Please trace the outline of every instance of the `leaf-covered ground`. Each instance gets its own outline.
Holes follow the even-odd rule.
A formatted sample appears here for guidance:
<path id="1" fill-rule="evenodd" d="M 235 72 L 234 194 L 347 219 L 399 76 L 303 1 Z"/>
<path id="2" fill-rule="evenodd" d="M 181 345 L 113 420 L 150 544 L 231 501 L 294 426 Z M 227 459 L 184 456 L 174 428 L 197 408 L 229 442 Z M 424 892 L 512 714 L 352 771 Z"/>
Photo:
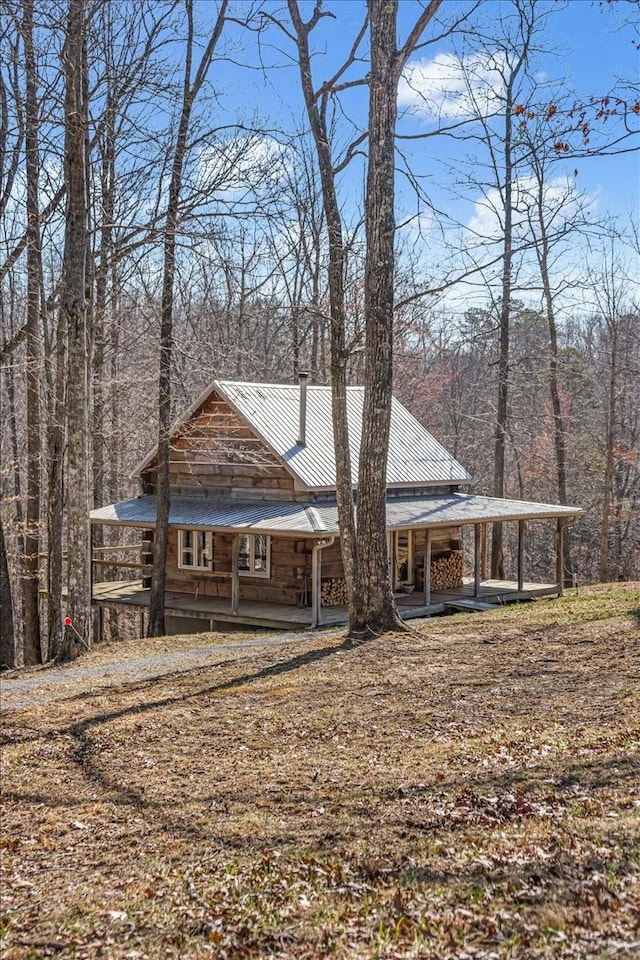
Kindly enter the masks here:
<path id="1" fill-rule="evenodd" d="M 423 620 L 412 634 L 390 635 L 350 650 L 339 635 L 309 638 L 300 646 L 222 652 L 213 662 L 165 677 L 85 690 L 70 685 L 61 700 L 6 714 L 3 722 L 0 953 L 5 960 L 53 956 L 61 958 L 367 958 L 607 958 L 640 955 L 640 585 L 624 585 L 486 614 Z M 112 647 L 95 657 L 119 657 Z"/>

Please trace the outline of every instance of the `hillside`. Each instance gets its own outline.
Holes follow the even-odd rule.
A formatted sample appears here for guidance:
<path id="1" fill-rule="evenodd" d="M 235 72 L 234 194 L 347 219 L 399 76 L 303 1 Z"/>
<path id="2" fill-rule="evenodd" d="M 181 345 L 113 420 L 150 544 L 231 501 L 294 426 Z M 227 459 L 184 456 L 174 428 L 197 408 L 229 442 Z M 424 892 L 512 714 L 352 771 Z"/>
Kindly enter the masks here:
<path id="1" fill-rule="evenodd" d="M 3 960 L 34 958 L 321 958 L 609 958 L 635 955 L 640 942 L 640 583 L 587 589 L 581 595 L 478 614 L 421 621 L 413 633 L 386 636 L 355 649 L 344 647 L 340 633 L 308 637 L 295 644 L 229 649 L 230 637 L 173 638 L 100 649 L 82 664 L 89 667 L 181 649 L 199 648 L 201 657 L 159 677 L 118 674 L 99 680 L 70 673 L 39 704 L 6 712 L 3 719 L 1 938 Z M 8 707 L 13 680 L 4 681 Z"/>

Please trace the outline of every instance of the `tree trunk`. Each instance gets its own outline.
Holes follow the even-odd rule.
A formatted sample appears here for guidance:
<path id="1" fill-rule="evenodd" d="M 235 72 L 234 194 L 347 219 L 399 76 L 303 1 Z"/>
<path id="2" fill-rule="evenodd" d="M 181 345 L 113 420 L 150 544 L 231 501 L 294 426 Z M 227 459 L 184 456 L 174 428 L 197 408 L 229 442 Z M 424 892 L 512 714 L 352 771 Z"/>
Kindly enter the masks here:
<path id="1" fill-rule="evenodd" d="M 0 670 L 14 668 L 16 660 L 14 621 L 14 615 L 11 586 L 2 519 L 0 514 Z"/>
<path id="2" fill-rule="evenodd" d="M 227 0 L 221 3 L 213 30 L 192 85 L 191 78 L 194 37 L 192 0 L 186 0 L 188 24 L 182 106 L 173 159 L 164 237 L 163 279 L 160 342 L 160 359 L 158 385 L 158 463 L 156 495 L 157 505 L 156 528 L 148 626 L 148 636 L 159 636 L 165 634 L 164 607 L 169 514 L 170 510 L 170 479 L 171 373 L 173 338 L 173 308 L 176 238 L 183 170 L 187 149 L 187 136 L 193 103 L 206 77 L 225 21 Z"/>
<path id="3" fill-rule="evenodd" d="M 27 229 L 27 367 L 26 390 L 27 420 L 27 491 L 24 563 L 23 570 L 24 642 L 24 661 L 26 665 L 42 663 L 41 634 L 39 607 L 39 556 L 40 541 L 41 455 L 39 377 L 40 352 L 39 345 L 40 288 L 39 281 L 40 230 L 39 225 L 38 194 L 39 164 L 37 131 L 38 125 L 38 113 L 36 93 L 36 69 L 33 45 L 33 0 L 23 0 L 23 35 L 25 55 L 26 94 L 25 99 L 25 145 Z"/>
<path id="4" fill-rule="evenodd" d="M 64 657 L 64 637 L 62 593 L 63 585 L 63 548 L 64 506 L 63 486 L 66 394 L 65 386 L 66 382 L 65 317 L 59 310 L 54 355 L 48 358 L 50 369 L 48 380 L 50 394 L 48 424 L 48 465 L 49 469 L 48 488 L 47 540 L 48 544 L 48 658 L 58 660 Z"/>
<path id="5" fill-rule="evenodd" d="M 549 334 L 550 353 L 549 358 L 549 383 L 554 423 L 554 445 L 556 461 L 558 502 L 563 505 L 567 504 L 566 428 L 560 399 L 558 365 L 558 347 L 554 303 L 549 272 L 549 245 L 544 217 L 543 196 L 541 191 L 538 196 L 538 214 L 541 237 L 538 255 Z M 562 545 L 562 555 L 561 559 L 565 586 L 571 586 L 573 581 L 570 548 L 569 528 L 565 527 Z"/>
<path id="6" fill-rule="evenodd" d="M 617 415 L 616 406 L 618 373 L 617 366 L 618 359 L 617 328 L 615 321 L 610 325 L 610 346 L 611 352 L 609 368 L 608 390 L 606 410 L 605 467 L 603 486 L 603 500 L 600 539 L 599 578 L 600 582 L 607 582 L 611 579 L 610 560 L 610 535 L 613 489 L 614 463 L 616 435 L 616 419 Z"/>
<path id="7" fill-rule="evenodd" d="M 343 564 L 348 600 L 350 632 L 360 635 L 398 625 L 387 569 L 385 500 L 392 371 L 391 335 L 393 322 L 394 208 L 394 145 L 397 87 L 403 65 L 442 0 L 432 0 L 422 12 L 401 51 L 396 48 L 397 0 L 370 0 L 368 10 L 371 24 L 372 78 L 370 86 L 368 195 L 367 200 L 367 243 L 372 242 L 376 250 L 367 253 L 367 285 L 373 284 L 368 296 L 367 335 L 373 338 L 366 348 L 370 366 L 366 384 L 363 440 L 358 493 L 358 527 L 364 526 L 357 543 L 347 413 L 347 373 L 346 316 L 344 286 L 345 260 L 341 215 L 327 122 L 327 99 L 335 92 L 330 84 L 324 85 L 320 94 L 313 89 L 309 34 L 325 14 L 318 2 L 308 22 L 301 19 L 297 0 L 287 0 L 297 48 L 302 90 L 316 150 L 329 243 L 329 289 L 331 328 L 331 377 L 337 501 Z M 365 31 L 365 23 L 354 43 L 349 60 L 337 73 L 338 78 L 354 58 Z M 375 462 L 362 462 L 368 458 L 380 458 Z M 384 259 L 377 264 L 376 255 Z"/>
<path id="8" fill-rule="evenodd" d="M 398 81 L 396 39 L 397 0 L 369 0 L 371 63 L 369 86 L 369 149 L 366 206 L 365 314 L 366 334 L 364 406 L 358 482 L 357 568 L 354 611 L 350 617 L 349 631 L 352 636 L 404 628 L 395 606 L 390 578 L 386 538 L 386 479 L 392 396 L 393 362 L 394 262 L 395 216 L 394 210 L 395 138 Z"/>
<path id="9" fill-rule="evenodd" d="M 506 89 L 504 147 L 504 232 L 498 355 L 498 390 L 496 424 L 494 448 L 494 476 L 493 495 L 501 499 L 505 493 L 505 458 L 507 434 L 509 379 L 509 349 L 511 302 L 512 264 L 513 175 L 512 138 L 513 76 Z M 492 528 L 491 579 L 504 579 L 503 527 L 501 523 L 493 523 Z"/>
<path id="10" fill-rule="evenodd" d="M 67 543 L 68 547 L 67 584 L 68 594 L 67 609 L 73 624 L 66 631 L 59 659 L 70 659 L 92 646 L 91 589 L 91 556 L 89 512 L 89 363 L 90 346 L 87 327 L 86 278 L 87 227 L 86 108 L 84 101 L 85 71 L 85 0 L 69 0 L 67 28 L 64 56 L 66 84 L 65 115 L 65 177 L 67 185 L 67 211 L 63 265 L 61 305 L 66 322 L 68 342 L 67 405 Z"/>
<path id="11" fill-rule="evenodd" d="M 105 348 L 105 330 L 107 306 L 107 284 L 112 254 L 112 228 L 115 206 L 115 123 L 110 90 L 107 97 L 105 128 L 105 140 L 101 148 L 101 196 L 102 222 L 100 226 L 100 237 L 99 260 L 96 272 L 94 317 L 92 378 L 93 382 L 93 505 L 97 507 L 105 504 L 105 465 L 104 461 L 105 439 L 105 389 L 104 380 Z M 94 548 L 102 547 L 104 543 L 103 525 L 97 525 L 94 531 Z M 96 577 L 103 579 L 102 568 L 97 568 Z"/>
<path id="12" fill-rule="evenodd" d="M 342 556 L 350 618 L 354 609 L 354 591 L 356 538 L 352 483 L 352 473 L 347 414 L 347 382 L 346 315 L 344 289 L 344 248 L 341 216 L 337 194 L 325 112 L 320 110 L 313 86 L 308 36 L 318 18 L 316 14 L 306 23 L 302 21 L 296 0 L 288 0 L 290 15 L 295 31 L 302 90 L 316 148 L 321 182 L 323 205 L 328 233 L 329 257 L 328 271 L 331 329 L 330 338 L 332 409 L 336 471 L 336 491 Z"/>

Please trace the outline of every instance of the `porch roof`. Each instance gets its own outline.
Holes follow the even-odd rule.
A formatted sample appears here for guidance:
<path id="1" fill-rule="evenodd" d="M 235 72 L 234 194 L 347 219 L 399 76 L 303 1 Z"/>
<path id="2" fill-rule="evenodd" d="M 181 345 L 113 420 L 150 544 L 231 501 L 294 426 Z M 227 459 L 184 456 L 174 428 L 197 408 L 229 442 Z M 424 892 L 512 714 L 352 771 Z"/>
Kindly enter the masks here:
<path id="1" fill-rule="evenodd" d="M 195 496 L 172 498 L 168 523 L 172 527 L 212 529 L 223 532 L 248 531 L 257 533 L 308 536 L 334 535 L 339 533 L 337 505 L 334 501 L 310 503 L 271 501 L 239 500 Z M 584 510 L 567 506 L 485 497 L 467 494 L 455 493 L 449 495 L 393 497 L 387 500 L 387 528 L 395 529 L 450 526 L 491 521 L 568 517 L 575 518 L 583 514 Z M 148 495 L 113 504 L 91 511 L 91 522 L 103 524 L 153 528 L 156 522 L 156 497 Z"/>

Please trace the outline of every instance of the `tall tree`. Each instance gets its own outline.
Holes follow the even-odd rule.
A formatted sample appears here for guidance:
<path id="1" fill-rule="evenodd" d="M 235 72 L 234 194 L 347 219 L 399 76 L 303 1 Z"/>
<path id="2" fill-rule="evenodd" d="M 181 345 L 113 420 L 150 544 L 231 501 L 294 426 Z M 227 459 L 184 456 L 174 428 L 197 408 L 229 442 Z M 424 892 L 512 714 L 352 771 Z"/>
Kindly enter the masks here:
<path id="1" fill-rule="evenodd" d="M 148 631 L 150 637 L 164 634 L 165 575 L 168 539 L 168 525 L 170 505 L 170 477 L 169 473 L 171 410 L 171 370 L 173 350 L 173 311 L 176 251 L 176 239 L 179 227 L 181 193 L 184 168 L 188 147 L 187 141 L 193 105 L 206 78 L 221 36 L 227 12 L 228 0 L 221 0 L 210 36 L 193 79 L 192 75 L 195 38 L 192 0 L 185 0 L 187 30 L 181 111 L 172 160 L 165 225 L 163 235 L 163 274 L 160 341 L 160 361 L 158 383 L 158 438 L 157 511 Z"/>
<path id="2" fill-rule="evenodd" d="M 86 276 L 88 234 L 87 157 L 86 51 L 85 40 L 87 8 L 84 0 L 69 0 L 63 60 L 65 71 L 65 129 L 64 162 L 67 202 L 60 305 L 66 324 L 68 344 L 67 388 L 67 528 L 68 557 L 67 570 L 68 610 L 73 626 L 66 631 L 60 650 L 53 652 L 59 661 L 70 658 L 92 646 L 91 577 L 89 443 L 89 389 L 90 345 L 87 319 Z"/>
<path id="3" fill-rule="evenodd" d="M 367 187 L 365 213 L 366 239 L 365 275 L 365 385 L 362 436 L 359 462 L 357 563 L 353 612 L 350 617 L 350 630 L 354 635 L 403 628 L 393 597 L 386 543 L 386 481 L 392 397 L 395 284 L 395 144 L 398 84 L 406 61 L 442 1 L 432 0 L 423 11 L 402 48 L 397 45 L 398 0 L 369 0 L 370 48 Z"/>
<path id="4" fill-rule="evenodd" d="M 40 333 L 39 328 L 40 306 L 40 264 L 39 185 L 38 114 L 36 66 L 33 38 L 33 0 L 24 0 L 22 28 L 25 58 L 25 149 L 27 229 L 27 384 L 26 395 L 27 417 L 27 491 L 25 539 L 25 552 L 23 570 L 24 642 L 24 663 L 29 664 L 42 663 L 41 635 L 39 606 L 39 557 L 40 535 L 41 465 L 42 460 L 40 418 Z"/>
<path id="5" fill-rule="evenodd" d="M 355 38 L 349 55 L 331 79 L 315 89 L 312 74 L 309 35 L 327 14 L 319 0 L 309 20 L 303 20 L 296 0 L 288 0 L 304 99 L 317 154 L 329 243 L 329 287 L 331 322 L 331 372 L 337 496 L 342 552 L 348 598 L 350 635 L 357 637 L 401 626 L 393 598 L 387 560 L 385 500 L 393 367 L 393 304 L 395 216 L 394 201 L 396 103 L 400 74 L 442 1 L 431 0 L 416 21 L 404 45 L 397 47 L 397 0 L 368 0 L 368 16 Z M 369 143 L 365 213 L 367 247 L 365 272 L 366 366 L 362 440 L 359 463 L 357 535 L 353 498 L 346 397 L 348 349 L 346 334 L 345 278 L 345 242 L 336 178 L 366 139 Z M 341 90 L 363 82 L 345 80 L 345 74 L 357 59 L 370 22 L 371 70 L 369 81 L 369 130 L 355 138 L 340 161 L 333 156 L 328 119 L 328 103 Z"/>
<path id="6" fill-rule="evenodd" d="M 327 122 L 327 109 L 332 88 L 341 78 L 354 61 L 366 30 L 366 21 L 358 32 L 348 59 L 335 75 L 332 82 L 316 90 L 313 82 L 309 36 L 325 14 L 322 10 L 322 1 L 317 3 L 310 19 L 306 22 L 302 19 L 297 0 L 287 0 L 296 43 L 302 92 L 316 149 L 328 239 L 328 277 L 331 333 L 330 338 L 332 409 L 336 467 L 336 490 L 343 564 L 350 612 L 354 607 L 354 599 L 356 555 L 356 534 L 352 486 L 352 472 L 347 415 L 347 363 L 349 356 L 346 334 L 346 311 L 344 281 L 346 272 L 343 227 L 336 182 L 336 163 L 332 154 L 331 139 Z"/>
<path id="7" fill-rule="evenodd" d="M 516 19 L 515 37 L 506 40 L 504 65 L 500 68 L 503 84 L 500 99 L 503 126 L 501 157 L 490 123 L 483 119 L 486 142 L 490 151 L 491 163 L 500 197 L 500 204 L 503 217 L 502 268 L 501 273 L 498 336 L 498 385 L 494 447 L 494 473 L 493 496 L 505 497 L 505 458 L 508 435 L 510 361 L 510 337 L 514 243 L 513 225 L 514 203 L 514 182 L 516 175 L 516 158 L 514 136 L 517 119 L 515 109 L 518 104 L 518 82 L 527 65 L 536 19 L 534 0 L 516 0 L 514 7 Z M 505 574 L 504 563 L 503 528 L 501 523 L 493 523 L 492 528 L 491 575 L 493 579 L 503 579 Z"/>
<path id="8" fill-rule="evenodd" d="M 569 131 L 550 125 L 548 107 L 534 127 L 530 121 L 522 125 L 528 152 L 529 175 L 526 188 L 521 190 L 521 205 L 526 207 L 526 214 L 541 281 L 543 307 L 548 329 L 548 379 L 552 413 L 557 497 L 560 504 L 568 504 L 568 424 L 561 398 L 561 374 L 557 311 L 556 303 L 558 290 L 553 277 L 554 261 L 558 260 L 568 238 L 575 240 L 578 231 L 589 223 L 589 203 L 577 192 L 575 176 L 557 176 L 557 143 L 566 141 Z M 563 553 L 562 562 L 566 586 L 572 583 L 570 532 L 568 528 L 563 538 Z M 566 111 L 558 111 L 562 117 Z"/>
<path id="9" fill-rule="evenodd" d="M 0 670 L 15 667 L 15 640 L 13 602 L 11 582 L 9 572 L 3 522 L 0 514 Z"/>

